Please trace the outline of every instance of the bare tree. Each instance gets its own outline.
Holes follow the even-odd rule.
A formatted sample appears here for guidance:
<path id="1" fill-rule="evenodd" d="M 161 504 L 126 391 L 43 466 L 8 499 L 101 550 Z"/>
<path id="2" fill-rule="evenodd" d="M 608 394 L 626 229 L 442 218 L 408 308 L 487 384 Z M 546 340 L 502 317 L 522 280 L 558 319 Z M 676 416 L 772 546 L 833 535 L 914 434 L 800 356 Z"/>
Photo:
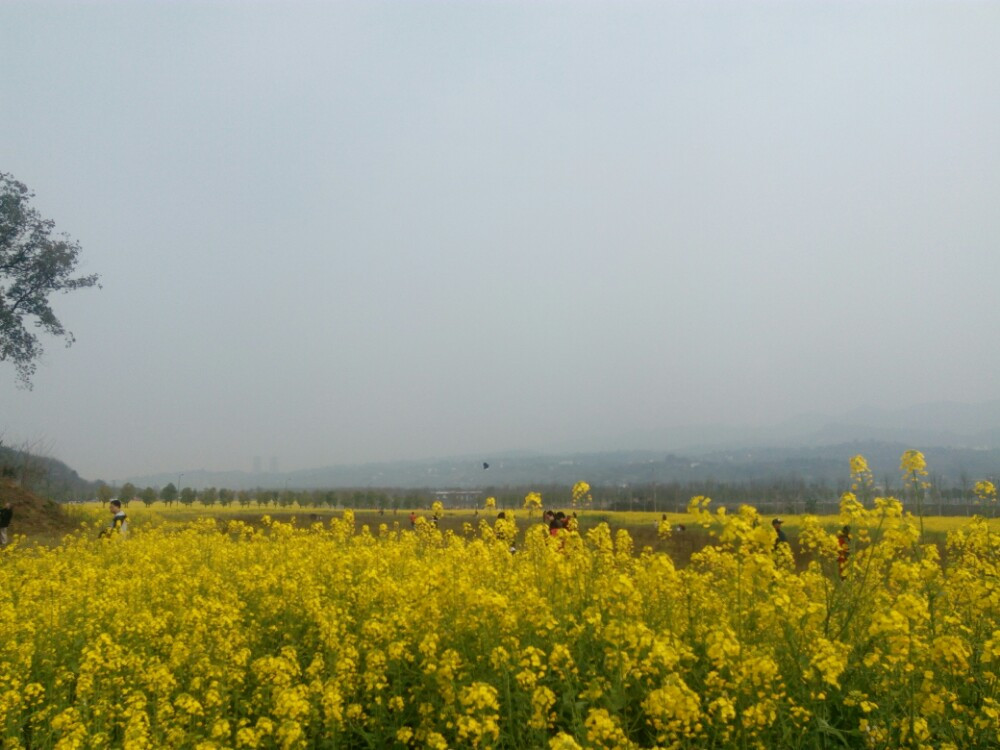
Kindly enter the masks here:
<path id="1" fill-rule="evenodd" d="M 16 462 L 14 470 L 14 477 L 21 487 L 30 491 L 34 489 L 42 482 L 48 478 L 49 471 L 47 461 L 51 456 L 52 442 L 40 438 L 32 441 L 26 439 L 16 450 Z"/>

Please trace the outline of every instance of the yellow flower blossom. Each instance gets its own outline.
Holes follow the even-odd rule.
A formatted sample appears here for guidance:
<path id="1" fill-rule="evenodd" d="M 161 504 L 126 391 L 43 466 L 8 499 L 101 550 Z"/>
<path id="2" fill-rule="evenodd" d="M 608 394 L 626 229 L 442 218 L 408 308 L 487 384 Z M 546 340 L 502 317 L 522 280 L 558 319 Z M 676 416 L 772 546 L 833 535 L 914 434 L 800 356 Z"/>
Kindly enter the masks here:
<path id="1" fill-rule="evenodd" d="M 125 545 L 98 544 L 90 535 L 69 535 L 59 546 L 3 550 L 0 566 L 0 747 L 152 748 L 447 747 L 627 748 L 632 747 L 774 747 L 829 744 L 838 732 L 854 747 L 995 747 L 1000 726 L 1000 704 L 992 691 L 1000 673 L 1000 526 L 988 519 L 938 522 L 939 538 L 921 541 L 916 519 L 894 497 L 873 497 L 858 488 L 841 496 L 840 518 L 785 515 L 792 551 L 773 555 L 774 531 L 753 507 L 714 511 L 708 497 L 694 497 L 685 533 L 656 542 L 660 514 L 579 511 L 579 532 L 553 539 L 538 522 L 518 530 L 513 514 L 481 520 L 477 533 L 453 533 L 472 512 L 456 509 L 445 529 L 392 523 L 373 535 L 374 513 L 329 513 L 326 523 L 294 524 L 276 511 L 267 524 L 169 521 L 136 529 Z M 850 523 L 849 573 L 839 576 L 835 532 Z"/>
<path id="2" fill-rule="evenodd" d="M 997 497 L 997 490 L 995 485 L 989 480 L 980 480 L 975 485 L 973 490 L 975 495 L 982 501 L 996 501 Z"/>

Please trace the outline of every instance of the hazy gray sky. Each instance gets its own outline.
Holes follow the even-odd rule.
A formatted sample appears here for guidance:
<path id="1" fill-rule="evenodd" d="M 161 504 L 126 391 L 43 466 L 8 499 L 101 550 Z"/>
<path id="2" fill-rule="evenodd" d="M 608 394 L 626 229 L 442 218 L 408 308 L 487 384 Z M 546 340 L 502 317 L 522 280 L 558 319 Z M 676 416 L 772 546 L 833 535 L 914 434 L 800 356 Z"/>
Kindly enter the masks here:
<path id="1" fill-rule="evenodd" d="M 13 366 L 0 365 L 0 427 L 7 441 L 39 440 L 88 478 L 200 468 L 249 468 L 255 454 L 289 469 L 338 463 L 557 446 L 578 438 L 614 440 L 628 431 L 711 422 L 774 422 L 803 411 L 997 398 L 1000 244 L 1000 7 L 994 3 L 337 3 L 6 3 L 0 4 L 0 166 L 34 189 L 38 210 L 83 244 L 84 273 L 100 272 L 104 287 L 57 298 L 57 311 L 79 340 L 69 349 L 51 339 L 31 392 L 16 390 Z"/>

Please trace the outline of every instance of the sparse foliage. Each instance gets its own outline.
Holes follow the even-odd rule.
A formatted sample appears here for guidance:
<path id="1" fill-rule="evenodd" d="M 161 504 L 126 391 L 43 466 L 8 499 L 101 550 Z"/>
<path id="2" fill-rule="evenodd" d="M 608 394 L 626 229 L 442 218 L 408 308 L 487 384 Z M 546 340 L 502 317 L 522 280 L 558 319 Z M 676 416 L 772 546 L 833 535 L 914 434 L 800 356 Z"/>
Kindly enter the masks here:
<path id="1" fill-rule="evenodd" d="M 112 488 L 105 484 L 101 484 L 97 490 L 97 498 L 103 508 L 114 496 L 114 492 Z"/>
<path id="2" fill-rule="evenodd" d="M 34 329 L 63 338 L 68 346 L 73 343 L 75 337 L 61 323 L 50 306 L 49 297 L 53 292 L 65 292 L 98 285 L 97 274 L 74 277 L 81 247 L 66 235 L 54 235 L 54 222 L 42 218 L 30 204 L 34 194 L 9 174 L 0 173 L 0 361 L 10 361 L 16 368 L 20 385 L 30 388 L 37 361 L 44 349 Z"/>

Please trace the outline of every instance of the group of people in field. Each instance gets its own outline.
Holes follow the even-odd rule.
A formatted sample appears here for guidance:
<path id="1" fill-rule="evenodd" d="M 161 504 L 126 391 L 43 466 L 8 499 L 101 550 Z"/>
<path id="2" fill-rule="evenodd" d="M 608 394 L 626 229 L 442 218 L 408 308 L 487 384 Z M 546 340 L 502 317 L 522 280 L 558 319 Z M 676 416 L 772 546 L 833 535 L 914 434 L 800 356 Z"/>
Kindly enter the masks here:
<path id="1" fill-rule="evenodd" d="M 851 529 L 849 525 L 844 525 L 837 534 L 838 554 L 838 572 L 841 579 L 846 578 L 847 566 L 851 536 Z M 788 545 L 787 537 L 781 527 L 784 521 L 780 518 L 776 518 L 772 520 L 772 526 L 776 533 L 774 544 L 775 551 L 783 544 Z"/>
<path id="2" fill-rule="evenodd" d="M 100 532 L 99 537 L 103 537 L 118 534 L 124 537 L 128 532 L 128 517 L 122 509 L 120 500 L 114 499 L 109 502 L 109 511 L 112 517 L 109 526 Z M 576 518 L 575 511 L 570 518 L 562 511 L 545 510 L 542 521 L 548 526 L 550 536 L 556 537 L 560 530 L 570 530 L 571 520 Z M 844 525 L 837 534 L 838 550 L 838 571 L 841 579 L 845 578 L 851 537 L 850 525 Z M 9 544 L 9 529 L 13 516 L 12 504 L 8 499 L 0 507 L 0 548 L 5 547 Z M 771 523 L 775 532 L 774 549 L 778 550 L 780 546 L 788 544 L 788 538 L 782 528 L 783 518 L 774 518 Z M 415 512 L 411 512 L 409 518 L 411 526 L 415 526 L 417 517 Z M 438 523 L 439 515 L 435 513 L 431 522 L 435 527 Z M 505 519 L 505 513 L 499 512 L 497 519 Z M 678 530 L 683 530 L 684 526 L 678 526 Z"/>
<path id="3" fill-rule="evenodd" d="M 543 515 L 543 521 L 547 526 L 549 530 L 550 536 L 557 536 L 560 530 L 570 530 L 570 525 L 571 517 L 566 515 L 563 511 L 546 510 Z M 575 511 L 572 517 L 576 517 Z"/>
<path id="4" fill-rule="evenodd" d="M 435 511 L 428 522 L 432 526 L 436 528 L 438 527 L 441 515 L 436 511 Z M 409 517 L 410 527 L 415 528 L 419 517 L 415 511 L 410 511 Z"/>
<path id="5" fill-rule="evenodd" d="M 109 526 L 101 531 L 100 537 L 108 536 L 117 533 L 124 537 L 128 532 L 128 517 L 122 510 L 120 500 L 112 500 L 109 504 L 109 512 L 113 515 Z M 576 518 L 576 512 L 569 517 L 562 511 L 545 510 L 542 521 L 547 525 L 551 537 L 558 536 L 560 530 L 570 530 L 572 520 Z M 849 525 L 844 525 L 837 534 L 838 550 L 838 571 L 841 579 L 845 579 L 851 538 L 851 530 Z M 7 532 L 12 516 L 11 503 L 7 501 L 0 510 L 0 546 L 6 546 L 8 542 Z M 775 533 L 774 549 L 776 550 L 783 544 L 788 546 L 788 538 L 782 528 L 783 518 L 774 518 L 771 523 Z M 410 513 L 410 526 L 415 526 L 417 518 L 415 511 Z M 439 518 L 439 514 L 435 512 L 431 522 L 436 528 Z M 498 520 L 505 518 L 506 514 L 502 511 L 497 515 Z M 511 552 L 515 551 L 514 540 L 510 538 Z M 679 525 L 677 530 L 684 530 L 684 525 Z"/>
<path id="6" fill-rule="evenodd" d="M 124 537 L 128 535 L 128 518 L 122 507 L 120 500 L 114 499 L 109 502 L 109 511 L 112 516 L 109 525 L 100 532 L 99 538 L 117 535 Z M 838 572 L 841 579 L 846 577 L 851 537 L 850 525 L 844 525 L 837 533 L 838 553 Z M 571 518 L 561 511 L 546 510 L 543 515 L 543 523 L 547 525 L 550 536 L 557 537 L 560 530 L 570 530 L 571 521 L 577 517 L 574 511 Z M 9 545 L 9 529 L 13 516 L 12 503 L 7 499 L 0 507 L 0 549 Z M 788 545 L 788 538 L 782 528 L 783 518 L 774 518 L 771 523 L 775 532 L 774 549 L 778 550 L 781 545 Z M 417 517 L 415 512 L 411 512 L 409 518 L 411 526 L 415 526 Z M 431 522 L 434 526 L 438 525 L 439 514 L 435 513 Z M 516 550 L 513 539 L 509 539 L 512 553 Z M 498 520 L 505 518 L 505 513 L 501 512 L 497 515 Z M 678 529 L 685 529 L 681 524 Z"/>

